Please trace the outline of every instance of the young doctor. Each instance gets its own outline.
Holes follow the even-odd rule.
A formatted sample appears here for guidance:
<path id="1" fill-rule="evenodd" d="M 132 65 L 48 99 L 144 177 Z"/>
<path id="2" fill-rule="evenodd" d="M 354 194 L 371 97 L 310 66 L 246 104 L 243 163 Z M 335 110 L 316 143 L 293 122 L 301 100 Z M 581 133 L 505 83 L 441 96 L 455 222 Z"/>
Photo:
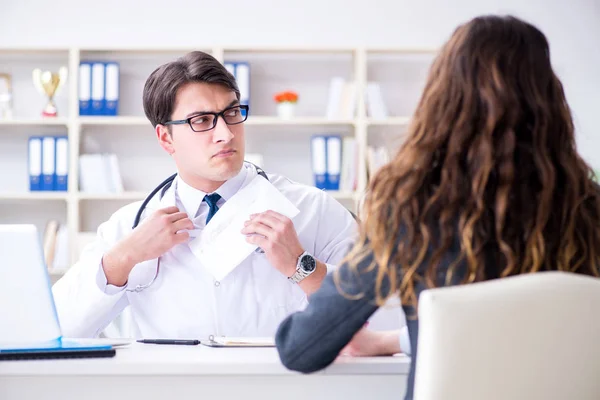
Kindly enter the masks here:
<path id="1" fill-rule="evenodd" d="M 244 122 L 247 117 L 247 107 L 239 102 L 240 94 L 233 76 L 213 56 L 197 51 L 159 67 L 148 77 L 143 94 L 144 111 L 153 126 L 159 144 L 175 161 L 178 174 L 163 194 L 160 190 L 144 207 L 140 224 L 132 230 L 141 202 L 125 205 L 99 226 L 95 241 L 84 249 L 80 259 L 53 287 L 58 316 L 65 337 L 96 337 L 125 307 L 130 306 L 134 336 L 148 338 L 199 338 L 211 336 L 273 336 L 279 324 L 286 316 L 305 307 L 309 294 L 317 289 L 329 270 L 341 260 L 353 243 L 357 227 L 352 214 L 329 195 L 316 188 L 299 184 L 275 174 L 266 174 L 244 160 Z M 254 179 L 266 179 L 301 212 L 292 220 L 271 210 L 251 217 L 239 233 L 263 251 L 254 251 L 221 281 L 215 280 L 190 249 L 190 230 L 202 230 L 221 207 Z"/>

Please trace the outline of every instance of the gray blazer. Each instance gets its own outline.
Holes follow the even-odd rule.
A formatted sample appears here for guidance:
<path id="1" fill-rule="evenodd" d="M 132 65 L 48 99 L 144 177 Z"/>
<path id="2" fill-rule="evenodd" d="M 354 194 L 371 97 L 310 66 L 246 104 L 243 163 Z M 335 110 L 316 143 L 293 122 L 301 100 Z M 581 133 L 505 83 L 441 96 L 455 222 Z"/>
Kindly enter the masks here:
<path id="1" fill-rule="evenodd" d="M 364 269 L 371 261 L 373 257 L 368 257 L 359 266 L 360 275 L 351 273 L 346 264 L 339 267 L 343 291 L 349 294 L 365 293 L 360 300 L 348 299 L 338 292 L 331 273 L 325 278 L 320 289 L 310 297 L 308 307 L 303 311 L 291 315 L 282 322 L 276 334 L 276 343 L 282 363 L 289 369 L 305 373 L 315 372 L 324 368 L 331 364 L 354 335 L 378 308 L 374 303 L 376 270 L 364 273 Z M 404 307 L 407 317 L 407 324 L 414 361 L 416 357 L 416 344 L 418 336 L 418 321 L 409 317 L 411 311 L 408 307 Z M 408 381 L 408 388 L 405 399 L 412 399 L 415 363 L 412 361 Z M 390 282 L 384 281 L 383 290 L 387 290 Z"/>

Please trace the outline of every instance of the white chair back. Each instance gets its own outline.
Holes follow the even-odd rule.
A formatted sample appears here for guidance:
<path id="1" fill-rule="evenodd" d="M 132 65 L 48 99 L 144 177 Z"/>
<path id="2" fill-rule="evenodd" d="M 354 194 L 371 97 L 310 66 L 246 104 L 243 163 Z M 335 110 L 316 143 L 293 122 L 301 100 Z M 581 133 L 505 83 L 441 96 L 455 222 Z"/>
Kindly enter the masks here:
<path id="1" fill-rule="evenodd" d="M 600 279 L 563 272 L 541 272 L 467 285 L 432 289 L 422 292 L 419 301 L 419 330 L 417 363 L 415 378 L 415 400 L 520 400 L 550 400 L 557 399 L 600 400 Z"/>

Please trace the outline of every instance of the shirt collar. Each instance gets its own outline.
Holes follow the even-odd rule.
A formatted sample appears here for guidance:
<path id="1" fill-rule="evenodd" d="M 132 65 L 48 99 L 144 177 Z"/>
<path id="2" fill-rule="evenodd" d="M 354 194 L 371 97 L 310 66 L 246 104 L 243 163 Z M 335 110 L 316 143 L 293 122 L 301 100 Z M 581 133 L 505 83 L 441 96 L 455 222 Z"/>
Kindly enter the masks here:
<path id="1" fill-rule="evenodd" d="M 208 193 L 204 192 L 193 187 L 188 184 L 178 175 L 176 185 L 177 196 L 181 202 L 187 214 L 192 218 L 194 218 L 204 198 Z M 236 193 L 240 190 L 245 180 L 247 173 L 247 168 L 243 166 L 237 175 L 223 183 L 214 193 L 218 193 L 224 201 L 228 200 Z"/>

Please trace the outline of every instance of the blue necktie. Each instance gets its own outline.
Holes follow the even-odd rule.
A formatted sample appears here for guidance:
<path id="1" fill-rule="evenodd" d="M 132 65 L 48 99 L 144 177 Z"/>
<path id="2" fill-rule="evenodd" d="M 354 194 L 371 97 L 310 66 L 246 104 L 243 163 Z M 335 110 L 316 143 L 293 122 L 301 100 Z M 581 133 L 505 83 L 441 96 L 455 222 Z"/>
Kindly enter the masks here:
<path id="1" fill-rule="evenodd" d="M 206 195 L 203 200 L 207 203 L 209 207 L 209 211 L 208 215 L 206 219 L 206 224 L 210 223 L 209 222 L 218 210 L 217 202 L 221 199 L 221 196 L 217 193 L 212 193 L 214 194 Z"/>

